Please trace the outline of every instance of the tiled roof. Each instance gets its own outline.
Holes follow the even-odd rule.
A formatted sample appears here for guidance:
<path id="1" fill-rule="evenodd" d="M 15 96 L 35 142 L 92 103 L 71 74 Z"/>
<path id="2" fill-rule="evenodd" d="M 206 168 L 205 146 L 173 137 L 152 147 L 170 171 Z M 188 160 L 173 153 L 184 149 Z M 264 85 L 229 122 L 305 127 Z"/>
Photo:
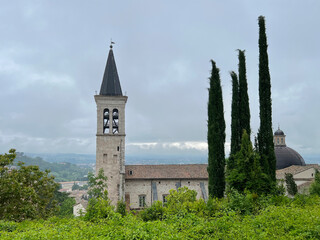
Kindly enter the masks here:
<path id="1" fill-rule="evenodd" d="M 125 176 L 126 180 L 133 179 L 208 179 L 207 164 L 183 164 L 179 165 L 125 165 Z M 311 168 L 317 168 L 320 172 L 320 166 L 317 164 L 308 164 L 305 166 L 301 166 L 293 165 L 289 167 L 282 169 L 276 171 L 276 179 L 285 179 L 285 173 L 290 173 L 294 175 L 307 170 Z"/>
<path id="2" fill-rule="evenodd" d="M 276 178 L 279 179 L 284 179 L 285 177 L 285 173 L 292 173 L 290 174 L 294 175 L 307 170 L 311 168 L 314 168 L 320 170 L 320 168 L 318 164 L 306 164 L 308 165 L 304 166 L 293 165 L 289 167 L 282 169 L 276 171 Z"/>
<path id="3" fill-rule="evenodd" d="M 180 165 L 125 165 L 125 176 L 126 180 L 133 179 L 208 179 L 207 164 L 184 164 Z"/>

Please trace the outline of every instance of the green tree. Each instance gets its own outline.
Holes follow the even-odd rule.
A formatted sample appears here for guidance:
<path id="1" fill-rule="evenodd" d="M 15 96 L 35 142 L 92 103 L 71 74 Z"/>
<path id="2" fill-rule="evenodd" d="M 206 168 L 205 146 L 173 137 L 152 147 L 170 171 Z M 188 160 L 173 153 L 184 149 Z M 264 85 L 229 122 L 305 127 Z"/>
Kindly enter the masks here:
<path id="1" fill-rule="evenodd" d="M 293 175 L 290 173 L 285 173 L 285 180 L 288 194 L 292 196 L 296 195 L 296 194 L 298 191 L 297 186 L 293 178 Z"/>
<path id="2" fill-rule="evenodd" d="M 49 171 L 40 171 L 38 166 L 24 166 L 24 162 L 19 162 L 16 168 L 11 167 L 16 155 L 14 149 L 10 149 L 9 154 L 0 155 L 0 219 L 19 221 L 22 221 L 27 219 L 46 218 L 53 215 L 57 211 L 58 207 L 57 202 L 54 198 L 54 191 L 58 188 L 58 184 L 54 181 L 54 177 L 48 175 Z"/>
<path id="3" fill-rule="evenodd" d="M 315 178 L 314 182 L 311 185 L 309 190 L 310 192 L 310 194 L 315 195 L 316 195 L 320 196 L 320 174 L 318 170 L 317 169 L 315 174 Z"/>
<path id="4" fill-rule="evenodd" d="M 214 197 L 222 198 L 224 193 L 225 187 L 225 155 L 224 151 L 225 135 L 225 125 L 223 105 L 222 92 L 220 79 L 219 70 L 216 66 L 216 63 L 211 59 L 212 66 L 212 70 L 210 80 L 208 110 L 208 169 L 209 181 L 208 185 L 209 192 L 209 196 Z"/>
<path id="5" fill-rule="evenodd" d="M 245 50 L 238 50 L 239 52 L 238 58 L 239 58 L 238 72 L 239 78 L 239 122 L 240 126 L 239 131 L 240 140 L 244 129 L 247 133 L 249 136 L 249 140 L 250 138 L 251 131 L 250 124 L 250 110 L 249 105 L 248 88 L 246 72 L 246 67 Z"/>
<path id="6" fill-rule="evenodd" d="M 259 154 L 253 151 L 252 144 L 245 130 L 242 136 L 241 148 L 239 152 L 235 156 L 235 166 L 227 177 L 227 181 L 230 188 L 233 188 L 242 193 L 246 190 L 257 193 L 265 193 L 269 186 L 267 175 L 262 172 L 259 162 Z"/>
<path id="7" fill-rule="evenodd" d="M 258 150 L 262 159 L 260 160 L 263 171 L 270 176 L 271 181 L 276 182 L 276 159 L 274 151 L 273 135 L 272 128 L 272 114 L 271 91 L 271 82 L 270 78 L 268 58 L 267 47 L 268 47 L 267 42 L 265 23 L 265 19 L 263 16 L 259 16 L 258 20 L 259 22 L 259 91 L 260 113 L 260 127 L 258 133 Z"/>
<path id="8" fill-rule="evenodd" d="M 108 218 L 114 215 L 114 207 L 110 204 L 110 200 L 108 199 L 107 182 L 107 176 L 104 175 L 104 172 L 102 168 L 100 168 L 98 173 L 96 177 L 91 171 L 88 175 L 88 183 L 89 191 L 88 189 L 89 201 L 88 206 L 86 210 L 85 218 L 86 220 L 95 221 L 104 218 Z"/>
<path id="9" fill-rule="evenodd" d="M 69 197 L 64 201 L 63 201 L 60 207 L 60 208 L 58 216 L 63 217 L 72 217 L 73 215 L 73 207 L 76 203 L 75 199 L 70 197 Z"/>
<path id="10" fill-rule="evenodd" d="M 97 176 L 93 176 L 95 175 L 91 172 L 89 172 L 88 177 L 88 191 L 89 199 L 93 198 L 97 198 L 101 197 L 106 200 L 108 199 L 107 182 L 107 176 L 104 175 L 104 170 L 101 168 L 100 168 Z"/>
<path id="11" fill-rule="evenodd" d="M 80 186 L 74 182 L 73 186 L 72 187 L 72 191 L 76 190 L 80 190 Z"/>
<path id="12" fill-rule="evenodd" d="M 64 217 L 69 217 L 73 216 L 73 207 L 76 203 L 75 199 L 70 197 L 69 198 L 69 193 L 57 191 L 59 190 L 59 186 L 55 191 L 54 194 L 54 199 L 59 207 L 56 213 L 57 216 Z"/>
<path id="13" fill-rule="evenodd" d="M 230 155 L 227 164 L 227 172 L 229 173 L 234 167 L 235 163 L 234 154 L 236 154 L 240 149 L 240 141 L 241 143 L 240 135 L 239 108 L 239 85 L 237 75 L 233 70 L 230 74 L 232 79 L 232 96 L 231 117 L 231 142 Z"/>

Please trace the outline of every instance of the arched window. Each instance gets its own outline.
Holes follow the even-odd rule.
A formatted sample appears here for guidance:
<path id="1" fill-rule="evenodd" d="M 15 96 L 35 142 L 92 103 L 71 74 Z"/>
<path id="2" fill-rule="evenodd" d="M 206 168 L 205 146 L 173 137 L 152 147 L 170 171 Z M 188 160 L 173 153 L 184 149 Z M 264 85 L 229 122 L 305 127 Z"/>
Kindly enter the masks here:
<path id="1" fill-rule="evenodd" d="M 119 114 L 118 109 L 113 109 L 112 118 L 113 116 L 112 130 L 113 128 L 113 134 L 119 133 Z"/>
<path id="2" fill-rule="evenodd" d="M 109 118 L 110 120 L 109 115 L 109 109 L 104 109 L 103 120 L 103 133 L 109 133 Z"/>

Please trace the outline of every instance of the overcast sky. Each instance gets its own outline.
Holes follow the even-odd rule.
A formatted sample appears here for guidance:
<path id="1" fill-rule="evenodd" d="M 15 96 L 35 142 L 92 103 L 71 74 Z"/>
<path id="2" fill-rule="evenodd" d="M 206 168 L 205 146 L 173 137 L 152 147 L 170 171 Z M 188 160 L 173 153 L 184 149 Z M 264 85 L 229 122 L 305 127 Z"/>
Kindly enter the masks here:
<path id="1" fill-rule="evenodd" d="M 230 140 L 231 84 L 230 71 L 237 71 L 238 60 L 236 49 L 246 49 L 247 69 L 252 132 L 256 135 L 259 123 L 258 84 L 258 15 L 265 15 L 266 22 L 272 90 L 273 124 L 274 131 L 280 126 L 287 136 L 287 145 L 304 155 L 320 154 L 320 130 L 319 126 L 320 108 L 320 52 L 319 48 L 320 38 L 320 2 L 316 0 L 294 1 L 290 0 L 284 1 L 220 1 L 216 0 L 204 1 L 104 1 L 100 0 L 12 1 L 0 0 L 0 81 L 1 85 L 0 102 L 0 153 L 15 147 L 17 151 L 41 153 L 95 153 L 96 116 L 95 91 L 99 91 L 106 62 L 111 38 L 115 42 L 114 53 L 123 92 L 129 97 L 126 107 L 126 144 L 127 154 L 182 154 L 206 154 L 208 81 L 211 68 L 210 59 L 214 60 L 219 68 L 222 83 L 228 148 Z"/>

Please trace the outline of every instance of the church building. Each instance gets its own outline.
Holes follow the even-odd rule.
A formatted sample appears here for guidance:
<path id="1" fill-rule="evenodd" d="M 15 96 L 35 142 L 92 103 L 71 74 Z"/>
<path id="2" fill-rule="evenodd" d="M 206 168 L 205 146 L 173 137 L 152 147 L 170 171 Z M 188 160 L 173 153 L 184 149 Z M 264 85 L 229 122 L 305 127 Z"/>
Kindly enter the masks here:
<path id="1" fill-rule="evenodd" d="M 125 108 L 128 97 L 123 95 L 119 78 L 114 57 L 113 50 L 111 44 L 99 95 L 94 96 L 97 107 L 97 122 L 96 145 L 96 174 L 101 167 L 108 178 L 107 182 L 109 197 L 113 205 L 116 205 L 117 201 L 123 199 L 131 209 L 138 209 L 146 205 L 149 206 L 155 201 L 159 200 L 165 202 L 170 189 L 177 189 L 184 186 L 196 191 L 198 196 L 207 199 L 208 180 L 207 165 L 203 164 L 175 165 L 125 165 Z"/>
<path id="2" fill-rule="evenodd" d="M 159 200 L 165 202 L 170 190 L 185 186 L 197 192 L 197 197 L 207 200 L 208 196 L 208 181 L 207 164 L 165 165 L 125 165 L 125 139 L 126 135 L 125 126 L 125 108 L 128 97 L 123 95 L 115 61 L 112 46 L 111 44 L 99 95 L 94 96 L 97 107 L 96 159 L 96 174 L 101 167 L 108 178 L 107 182 L 109 197 L 113 205 L 116 205 L 118 201 L 123 199 L 131 209 L 139 209 L 145 206 L 150 206 L 155 201 Z M 312 180 L 314 177 L 315 168 L 309 165 L 307 167 L 302 157 L 294 150 L 286 146 L 284 133 L 279 128 L 275 133 L 274 137 L 275 145 L 275 152 L 277 160 L 277 169 L 283 169 L 277 175 L 279 179 L 283 179 L 285 173 L 287 168 L 291 171 L 303 177 L 301 184 L 305 184 L 307 178 Z M 299 170 L 296 168 L 292 169 L 292 165 L 298 165 Z M 301 173 L 306 171 L 306 175 Z"/>

